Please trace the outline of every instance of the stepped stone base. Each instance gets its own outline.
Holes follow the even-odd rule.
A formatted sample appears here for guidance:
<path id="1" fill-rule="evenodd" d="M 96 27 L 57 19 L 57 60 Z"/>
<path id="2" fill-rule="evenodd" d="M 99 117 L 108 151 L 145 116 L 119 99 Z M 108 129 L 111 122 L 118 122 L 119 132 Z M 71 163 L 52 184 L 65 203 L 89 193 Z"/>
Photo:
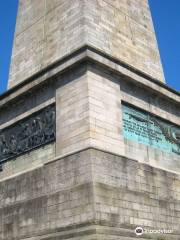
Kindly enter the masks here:
<path id="1" fill-rule="evenodd" d="M 142 239 L 171 239 L 178 240 L 180 235 L 179 229 L 180 223 L 179 213 L 180 209 L 178 203 L 180 195 L 176 186 L 180 186 L 180 176 L 123 157 L 95 149 L 87 149 L 48 163 L 43 166 L 0 183 L 1 208 L 0 209 L 1 220 L 0 229 L 0 235 L 2 240 L 23 239 L 39 240 L 44 239 L 48 240 L 67 239 L 87 239 L 91 240 L 100 239 L 108 240 L 129 239 L 136 239 L 137 237 L 134 231 L 137 226 L 141 226 L 145 229 L 166 229 L 172 230 L 172 234 L 147 234 L 141 235 Z"/>

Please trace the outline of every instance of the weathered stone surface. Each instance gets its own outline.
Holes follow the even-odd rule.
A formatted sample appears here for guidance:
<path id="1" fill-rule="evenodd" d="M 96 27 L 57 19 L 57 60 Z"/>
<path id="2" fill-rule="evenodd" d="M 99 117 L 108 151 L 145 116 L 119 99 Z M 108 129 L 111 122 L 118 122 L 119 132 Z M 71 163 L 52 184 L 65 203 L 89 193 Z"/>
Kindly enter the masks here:
<path id="1" fill-rule="evenodd" d="M 136 238 L 134 230 L 137 225 L 152 229 L 164 228 L 173 230 L 172 239 L 178 239 L 180 219 L 178 214 L 180 207 L 179 202 L 180 196 L 177 187 L 180 183 L 180 179 L 178 175 L 153 168 L 129 159 L 92 149 L 83 151 L 47 164 L 39 168 L 9 179 L 0 183 L 0 189 L 1 197 L 0 206 L 1 220 L 0 231 L 2 240 L 19 239 L 25 239 L 29 238 L 36 239 L 103 239 L 119 239 L 125 237 Z M 147 234 L 144 239 L 148 238 Z"/>
<path id="2" fill-rule="evenodd" d="M 59 77 L 57 86 L 56 97 L 56 114 L 57 112 L 56 124 L 57 128 L 56 133 L 57 142 L 56 140 L 56 156 L 60 156 L 89 147 L 90 143 L 90 137 L 89 114 L 88 80 L 87 77 L 87 66 L 83 64 L 83 65 L 74 69 L 71 73 L 67 72 L 60 77 Z"/>
<path id="3" fill-rule="evenodd" d="M 61 239 L 82 240 L 132 240 L 137 239 L 134 230 L 138 225 L 146 229 L 163 229 L 172 230 L 172 234 L 144 234 L 140 239 L 179 240 L 180 212 L 180 156 L 173 155 L 135 141 L 124 139 L 123 130 L 122 104 L 127 104 L 160 118 L 164 121 L 168 119 L 170 124 L 180 126 L 180 95 L 163 83 L 162 71 L 148 5 L 146 0 L 112 0 L 96 0 L 92 1 L 84 0 L 67 1 L 61 0 L 20 0 L 19 15 L 17 22 L 16 33 L 9 85 L 11 89 L 0 97 L 0 131 L 8 127 L 14 126 L 25 119 L 53 104 L 56 108 L 56 141 L 21 155 L 4 164 L 3 170 L 0 174 L 0 240 L 57 240 Z M 49 66 L 56 61 L 55 65 Z M 86 44 L 92 45 L 82 47 Z"/>
<path id="4" fill-rule="evenodd" d="M 90 45 L 140 70 L 161 81 L 164 81 L 163 73 L 151 18 L 147 0 L 140 1 L 130 0 L 117 1 L 105 0 L 90 1 L 86 0 L 76 0 L 72 2 L 71 0 L 42 0 L 38 1 L 32 0 L 25 1 L 21 0 L 19 4 L 19 8 L 16 29 L 9 81 L 9 88 L 17 84 L 68 54 L 85 45 Z"/>
<path id="5" fill-rule="evenodd" d="M 50 104 L 54 102 L 55 92 L 55 83 L 49 82 L 50 83 L 45 83 L 33 89 L 27 89 L 27 86 L 25 92 L 18 97 L 18 99 L 10 99 L 6 102 L 8 103 L 3 104 L 3 100 L 0 101 L 2 105 L 1 107 L 0 105 L 0 129 L 6 127 L 16 121 L 20 120 L 20 118 L 22 118 L 27 117 L 25 113 L 32 114 L 34 109 L 37 111 L 40 109 L 45 107 Z M 17 111 L 11 111 L 13 107 Z"/>
<path id="6" fill-rule="evenodd" d="M 169 95 L 156 95 L 153 88 L 149 90 L 142 84 L 136 85 L 134 81 L 116 72 L 111 69 L 96 63 L 85 61 L 55 75 L 53 88 L 49 92 L 45 90 L 46 98 L 41 97 L 36 101 L 30 100 L 32 108 L 25 108 L 28 101 L 24 101 L 24 108 L 19 109 L 14 120 L 9 107 L 8 111 L 2 109 L 9 117 L 9 122 L 1 124 L 0 128 L 18 122 L 19 116 L 23 117 L 45 107 L 55 101 L 56 107 L 56 142 L 33 151 L 26 155 L 23 155 L 4 165 L 4 169 L 0 174 L 0 186 L 1 196 L 0 207 L 1 225 L 1 236 L 2 240 L 21 239 L 52 239 L 87 239 L 91 240 L 100 239 L 110 239 L 119 240 L 127 238 L 136 239 L 134 231 L 137 224 L 149 229 L 163 228 L 173 230 L 172 239 L 179 240 L 179 187 L 180 173 L 179 157 L 164 154 L 159 149 L 155 150 L 142 144 L 125 140 L 122 131 L 122 116 L 121 101 L 130 103 L 155 115 L 160 114 L 162 118 L 169 118 L 173 123 L 179 124 L 178 95 L 169 91 Z M 6 105 L 15 92 L 10 93 L 6 97 Z M 157 235 L 143 235 L 144 240 L 150 237 L 156 239 Z M 17 94 L 14 100 L 21 98 L 21 94 Z M 170 237 L 161 234 L 157 237 Z"/>
<path id="7" fill-rule="evenodd" d="M 17 95 L 13 102 L 19 104 L 15 113 L 11 111 L 11 100 L 8 104 L 8 97 L 5 107 L 9 104 L 9 108 L 2 108 L 1 112 L 5 114 L 5 117 L 2 116 L 2 123 L 0 129 L 10 126 L 27 116 L 45 107 L 54 102 L 56 105 L 56 141 L 55 145 L 56 157 L 61 157 L 89 147 L 93 147 L 122 156 L 146 163 L 152 166 L 171 171 L 180 172 L 180 163 L 178 155 L 173 155 L 143 144 L 125 139 L 123 135 L 122 120 L 122 101 L 133 105 L 154 115 L 159 116 L 164 120 L 168 119 L 173 124 L 179 125 L 179 112 L 178 95 L 169 91 L 167 96 L 165 95 L 168 90 L 161 86 L 162 92 L 154 92 L 155 86 L 147 91 L 147 85 L 134 81 L 119 73 L 98 64 L 87 62 L 83 62 L 66 70 L 61 72 L 52 81 L 52 75 L 50 81 L 47 79 L 44 90 L 41 86 L 37 87 L 23 98 L 22 105 L 20 100 L 23 95 Z M 34 82 L 26 84 L 33 87 Z M 6 115 L 9 121 L 4 123 Z M 57 75 L 55 68 L 53 70 Z M 164 91 L 164 95 L 160 94 Z M 11 92 L 9 98 L 11 99 Z"/>
<path id="8" fill-rule="evenodd" d="M 93 174 L 95 185 L 95 190 L 96 215 L 97 219 L 106 222 L 110 225 L 123 226 L 129 227 L 142 226 L 145 228 L 158 229 L 171 229 L 178 232 L 180 223 L 179 210 L 180 205 L 179 202 L 180 197 L 178 185 L 180 184 L 180 179 L 178 175 L 157 169 L 137 162 L 132 160 L 114 155 L 101 152 L 102 151 L 91 150 L 91 155 L 93 167 Z"/>
<path id="9" fill-rule="evenodd" d="M 91 170 L 89 153 L 83 152 L 43 166 L 34 170 L 2 182 L 0 184 L 1 200 L 0 204 L 2 224 L 0 228 L 1 235 L 1 239 L 19 239 L 48 234 L 52 233 L 56 233 L 58 228 L 65 228 L 72 225 L 84 223 L 93 219 L 94 215 L 93 210 L 93 191 Z"/>

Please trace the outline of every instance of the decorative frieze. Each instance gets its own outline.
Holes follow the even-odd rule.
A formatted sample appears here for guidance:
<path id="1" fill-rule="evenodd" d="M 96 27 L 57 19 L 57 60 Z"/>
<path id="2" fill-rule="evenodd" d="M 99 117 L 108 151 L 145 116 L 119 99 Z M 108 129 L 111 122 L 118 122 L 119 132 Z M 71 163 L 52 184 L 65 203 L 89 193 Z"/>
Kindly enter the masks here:
<path id="1" fill-rule="evenodd" d="M 151 114 L 137 109 L 133 107 L 131 107 L 127 105 L 123 105 L 123 127 L 124 137 L 129 140 L 135 141 L 141 143 L 158 149 L 169 153 L 174 153 L 180 155 L 180 127 L 175 126 L 175 125 L 168 122 L 164 121 L 157 117 Z"/>
<path id="2" fill-rule="evenodd" d="M 14 125 L 4 129 L 0 131 L 0 164 L 1 164 L 8 160 L 16 157 L 21 154 L 31 150 L 37 147 L 48 143 L 55 140 L 55 106 L 48 106 L 48 107 L 36 113 L 25 119 L 20 121 Z"/>

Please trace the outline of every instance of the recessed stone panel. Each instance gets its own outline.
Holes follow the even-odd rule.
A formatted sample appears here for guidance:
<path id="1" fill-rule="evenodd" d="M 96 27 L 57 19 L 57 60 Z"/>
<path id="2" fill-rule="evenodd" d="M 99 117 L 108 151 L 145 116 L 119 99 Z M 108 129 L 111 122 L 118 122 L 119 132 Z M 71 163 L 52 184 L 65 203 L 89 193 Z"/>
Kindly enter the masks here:
<path id="1" fill-rule="evenodd" d="M 30 117 L 14 124 L 14 125 L 0 131 L 0 163 L 1 165 L 6 161 L 16 157 L 21 154 L 43 145 L 55 140 L 55 106 L 51 106 L 45 109 L 44 109 Z"/>

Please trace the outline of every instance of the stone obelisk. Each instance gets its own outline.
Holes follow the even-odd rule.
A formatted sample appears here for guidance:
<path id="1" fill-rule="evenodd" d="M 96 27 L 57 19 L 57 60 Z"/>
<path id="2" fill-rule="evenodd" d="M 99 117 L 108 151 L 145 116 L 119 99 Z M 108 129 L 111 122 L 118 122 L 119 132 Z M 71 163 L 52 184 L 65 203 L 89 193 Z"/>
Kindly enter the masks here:
<path id="1" fill-rule="evenodd" d="M 56 240 L 60 239 L 79 240 L 113 240 L 136 239 L 140 236 L 144 239 L 171 239 L 178 240 L 180 236 L 180 146 L 180 94 L 167 86 L 165 82 L 149 7 L 148 0 L 19 0 L 19 5 L 8 86 L 8 91 L 0 96 L 0 240 Z"/>
<path id="2" fill-rule="evenodd" d="M 19 5 L 13 51 L 11 68 L 9 80 L 9 88 L 23 81 L 43 69 L 73 52 L 87 45 L 105 53 L 115 58 L 136 69 L 141 71 L 162 82 L 164 81 L 163 73 L 152 22 L 147 0 L 130 1 L 126 0 L 98 1 L 100 0 L 90 1 L 83 0 L 81 1 L 75 0 L 72 4 L 72 0 L 54 0 L 26 1 L 20 0 Z"/>

